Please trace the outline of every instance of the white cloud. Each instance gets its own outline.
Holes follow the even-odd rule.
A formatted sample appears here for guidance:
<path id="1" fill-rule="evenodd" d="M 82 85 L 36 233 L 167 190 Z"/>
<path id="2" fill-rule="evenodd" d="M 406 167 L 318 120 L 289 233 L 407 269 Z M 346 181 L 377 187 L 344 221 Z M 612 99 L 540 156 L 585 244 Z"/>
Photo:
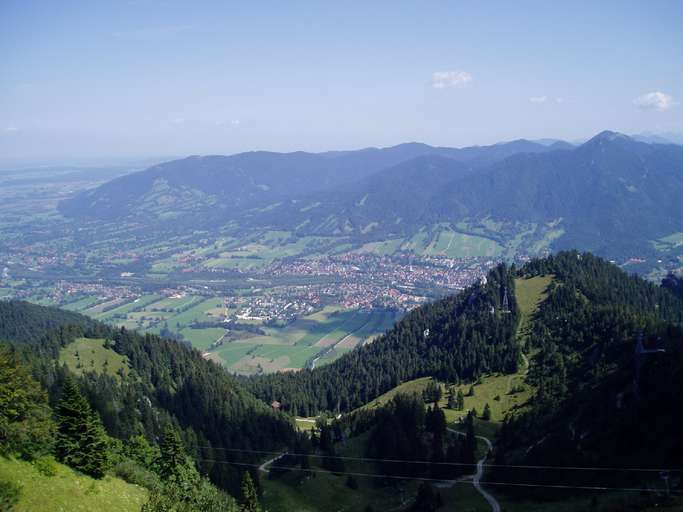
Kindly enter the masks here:
<path id="1" fill-rule="evenodd" d="M 673 98 L 669 95 L 659 91 L 655 91 L 641 95 L 633 100 L 633 103 L 639 108 L 647 110 L 654 110 L 665 111 L 672 107 L 674 104 Z"/>
<path id="2" fill-rule="evenodd" d="M 4 133 L 15 133 L 19 131 L 19 128 L 13 125 L 7 125 L 3 130 Z"/>
<path id="3" fill-rule="evenodd" d="M 177 117 L 179 118 L 173 118 L 175 119 L 171 120 L 171 123 L 175 125 L 180 125 L 184 123 L 185 121 L 185 119 L 181 117 Z"/>
<path id="4" fill-rule="evenodd" d="M 223 120 L 219 120 L 215 122 L 216 127 L 217 126 L 227 126 L 228 124 L 235 127 L 239 126 L 242 122 L 238 119 L 234 119 L 229 121 Z"/>
<path id="5" fill-rule="evenodd" d="M 432 74 L 432 87 L 438 89 L 450 88 L 455 87 L 460 87 L 472 81 L 473 78 L 471 74 L 465 71 L 454 70 L 456 71 L 437 71 Z"/>
<path id="6" fill-rule="evenodd" d="M 533 96 L 529 98 L 529 102 L 536 104 L 543 104 L 553 102 L 557 104 L 561 104 L 564 103 L 564 98 L 558 97 L 553 98 L 545 95 L 540 96 Z"/>

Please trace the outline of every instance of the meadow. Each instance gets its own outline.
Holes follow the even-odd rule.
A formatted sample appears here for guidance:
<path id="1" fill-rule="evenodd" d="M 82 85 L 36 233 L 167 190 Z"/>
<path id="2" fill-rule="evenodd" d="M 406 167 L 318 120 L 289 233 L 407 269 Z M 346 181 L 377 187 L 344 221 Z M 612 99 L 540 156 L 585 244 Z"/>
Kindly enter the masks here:
<path id="1" fill-rule="evenodd" d="M 39 510 L 45 512 L 88 512 L 100 510 L 115 512 L 138 512 L 147 498 L 147 491 L 141 487 L 127 483 L 120 479 L 108 475 L 99 481 L 58 463 L 54 463 L 54 475 L 47 475 L 37 469 L 35 465 L 25 461 L 0 456 L 0 481 L 8 481 L 20 486 L 19 502 L 14 507 L 14 512 L 31 512 Z"/>

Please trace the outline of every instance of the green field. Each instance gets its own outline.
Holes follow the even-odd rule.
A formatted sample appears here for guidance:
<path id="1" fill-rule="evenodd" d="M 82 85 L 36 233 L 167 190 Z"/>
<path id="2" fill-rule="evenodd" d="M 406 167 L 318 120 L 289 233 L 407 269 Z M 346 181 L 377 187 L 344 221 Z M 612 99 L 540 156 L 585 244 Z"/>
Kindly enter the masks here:
<path id="1" fill-rule="evenodd" d="M 87 308 L 98 302 L 99 298 L 96 296 L 87 296 L 65 304 L 61 306 L 64 309 L 75 311 L 82 311 Z"/>
<path id="2" fill-rule="evenodd" d="M 194 347 L 202 351 L 208 350 L 213 343 L 223 337 L 226 332 L 226 330 L 222 328 L 213 328 L 215 327 L 196 329 L 188 327 L 179 330 L 185 340 L 189 341 L 192 345 Z"/>
<path id="3" fill-rule="evenodd" d="M 142 309 L 148 305 L 157 301 L 161 298 L 159 295 L 152 294 L 150 295 L 145 295 L 127 303 L 103 313 L 99 319 L 102 320 L 107 321 L 116 316 L 126 315 L 129 313 Z"/>
<path id="4" fill-rule="evenodd" d="M 309 361 L 320 355 L 325 355 L 316 361 L 316 366 L 327 364 L 365 341 L 382 333 L 392 325 L 397 318 L 394 312 L 382 310 L 365 311 L 361 310 L 346 310 L 336 306 L 328 306 L 322 310 L 296 320 L 284 328 L 261 326 L 265 335 L 252 335 L 226 343 L 211 351 L 211 359 L 222 363 L 232 371 L 244 374 L 264 373 L 301 368 Z M 207 345 L 194 345 L 203 350 Z M 184 329 L 182 333 L 187 337 Z"/>
<path id="5" fill-rule="evenodd" d="M 683 245 L 683 232 L 677 232 L 664 237 L 659 239 L 652 242 L 654 246 L 657 250 L 664 251 L 672 249 Z"/>
<path id="6" fill-rule="evenodd" d="M 427 256 L 442 256 L 452 258 L 457 258 L 481 256 L 488 256 L 493 257 L 498 256 L 502 253 L 503 249 L 497 242 L 489 238 L 456 232 L 446 227 L 438 229 L 434 237 L 422 253 Z"/>
<path id="7" fill-rule="evenodd" d="M 8 481 L 19 485 L 21 489 L 18 504 L 13 508 L 14 512 L 91 512 L 96 511 L 129 512 L 139 511 L 147 498 L 147 491 L 141 487 L 127 483 L 120 479 L 109 476 L 96 480 L 75 471 L 64 465 L 56 464 L 56 475 L 46 476 L 40 473 L 33 465 L 28 462 L 0 457 L 0 481 Z"/>
<path id="8" fill-rule="evenodd" d="M 104 347 L 105 340 L 101 339 L 79 338 L 60 350 L 59 364 L 66 364 L 71 371 L 77 375 L 81 375 L 85 372 L 91 372 L 101 373 L 106 372 L 111 375 L 116 375 L 121 370 L 126 376 L 129 371 L 129 366 L 128 359 L 112 350 Z"/>

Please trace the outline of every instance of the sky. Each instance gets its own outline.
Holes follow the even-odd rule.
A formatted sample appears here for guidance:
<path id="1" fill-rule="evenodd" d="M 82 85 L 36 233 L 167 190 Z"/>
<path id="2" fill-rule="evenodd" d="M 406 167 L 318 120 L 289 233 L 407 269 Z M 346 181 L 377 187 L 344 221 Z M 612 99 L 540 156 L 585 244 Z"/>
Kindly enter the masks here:
<path id="1" fill-rule="evenodd" d="M 0 158 L 54 159 L 233 153 L 248 150 L 317 151 L 391 145 L 411 141 L 455 147 L 523 138 L 583 139 L 607 128 L 626 133 L 683 131 L 683 2 L 677 1 L 447 1 L 220 1 L 51 1 L 0 0 Z"/>

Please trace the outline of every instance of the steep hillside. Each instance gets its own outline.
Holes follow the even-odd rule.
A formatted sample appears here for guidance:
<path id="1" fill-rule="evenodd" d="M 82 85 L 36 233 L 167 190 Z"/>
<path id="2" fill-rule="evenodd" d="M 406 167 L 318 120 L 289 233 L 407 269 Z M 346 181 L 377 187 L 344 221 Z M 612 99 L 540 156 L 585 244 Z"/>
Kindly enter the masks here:
<path id="1" fill-rule="evenodd" d="M 195 156 L 158 165 L 147 170 L 116 179 L 95 189 L 81 193 L 60 205 L 60 210 L 67 216 L 85 219 L 115 220 L 133 216 L 140 222 L 164 222 L 170 220 L 198 225 L 222 226 L 251 209 L 258 213 L 260 207 L 271 206 L 285 199 L 302 198 L 323 190 L 329 190 L 364 179 L 376 172 L 424 155 L 437 155 L 466 163 L 471 166 L 481 166 L 520 152 L 546 152 L 552 149 L 540 144 L 522 140 L 497 145 L 457 149 L 433 147 L 425 144 L 410 143 L 382 149 L 372 148 L 356 151 L 346 151 L 315 154 L 302 152 L 290 153 L 250 152 L 227 156 Z"/>
<path id="2" fill-rule="evenodd" d="M 102 480 L 96 480 L 59 463 L 54 463 L 54 474 L 46 474 L 40 471 L 37 466 L 25 461 L 0 457 L 0 483 L 9 482 L 19 487 L 19 494 L 13 509 L 14 512 L 33 512 L 39 510 L 45 512 L 59 512 L 67 510 L 77 512 L 88 512 L 96 510 L 105 510 L 113 512 L 139 512 L 147 497 L 147 491 L 139 486 L 127 483 L 120 479 L 109 476 Z"/>
<path id="3" fill-rule="evenodd" d="M 520 274 L 533 279 L 553 274 L 544 298 L 528 322 L 527 344 L 534 353 L 528 379 L 537 391 L 527 411 L 504 424 L 496 452 L 497 462 L 501 464 L 625 468 L 624 471 L 516 470 L 497 469 L 494 478 L 509 481 L 565 482 L 575 484 L 612 486 L 659 480 L 659 473 L 636 469 L 678 467 L 683 457 L 683 445 L 678 434 L 683 404 L 680 393 L 683 361 L 683 302 L 665 289 L 624 273 L 606 262 L 586 253 L 567 252 L 547 259 L 531 262 L 520 270 Z"/>
<path id="4" fill-rule="evenodd" d="M 466 232 L 470 231 L 504 243 L 530 230 L 537 230 L 540 236 L 550 236 L 554 248 L 578 247 L 612 257 L 647 255 L 654 252 L 656 241 L 683 230 L 683 203 L 679 199 L 683 193 L 683 146 L 646 144 L 612 132 L 603 132 L 578 148 L 537 153 L 523 152 L 475 170 L 471 166 L 443 157 L 423 157 L 380 172 L 336 194 L 318 197 L 317 207 L 303 214 L 292 206 L 282 205 L 262 218 L 269 223 L 304 226 L 302 231 L 320 233 L 366 232 L 372 226 L 371 235 L 385 237 L 415 232 L 423 226 L 438 223 L 449 223 Z M 667 249 L 662 241 L 658 247 Z"/>
<path id="5" fill-rule="evenodd" d="M 683 229 L 683 157 L 682 146 L 644 143 L 607 130 L 578 147 L 557 143 L 548 146 L 523 140 L 490 146 L 455 149 L 405 143 L 391 148 L 317 154 L 297 153 L 285 154 L 258 152 L 222 157 L 193 157 L 164 164 L 115 180 L 61 204 L 62 213 L 80 220 L 93 218 L 131 221 L 142 229 L 185 229 L 189 228 L 255 230 L 274 227 L 301 235 L 349 236 L 357 241 L 379 240 L 413 235 L 426 226 L 449 225 L 460 232 L 486 237 L 513 252 L 537 253 L 542 249 L 580 248 L 618 259 L 658 254 L 677 257 L 683 250 L 675 241 Z"/>
<path id="6" fill-rule="evenodd" d="M 33 368 L 33 373 L 48 390 L 52 406 L 56 402 L 71 365 L 75 374 L 80 375 L 79 384 L 94 410 L 98 412 L 109 435 L 125 440 L 142 433 L 151 441 L 158 440 L 167 425 L 174 424 L 182 427 L 188 448 L 200 468 L 207 473 L 215 484 L 235 494 L 239 493 L 243 468 L 235 465 L 206 463 L 220 457 L 223 461 L 252 462 L 259 459 L 252 454 L 235 453 L 225 450 L 248 447 L 270 450 L 287 445 L 295 435 L 291 422 L 246 392 L 223 368 L 203 359 L 198 351 L 174 341 L 114 328 L 68 313 L 70 323 L 55 329 L 34 329 L 33 336 L 19 339 L 5 338 Z M 20 319 L 31 318 L 40 326 L 42 317 L 51 318 L 59 315 L 59 311 L 23 302 L 11 301 L 2 303 L 0 325 L 9 332 Z M 77 358 L 72 343 L 80 343 Z M 112 371 L 117 364 L 122 369 L 118 372 Z M 65 365 L 56 364 L 61 356 Z M 102 345 L 102 340 L 107 340 L 108 349 Z"/>
<path id="7" fill-rule="evenodd" d="M 470 381 L 487 372 L 515 372 L 520 361 L 520 349 L 514 338 L 519 316 L 513 297 L 514 283 L 509 268 L 501 265 L 489 274 L 487 283 L 474 285 L 462 293 L 413 310 L 384 335 L 364 346 L 323 367 L 294 373 L 273 375 L 244 379 L 245 384 L 260 398 L 268 402 L 275 399 L 281 402 L 284 409 L 293 413 L 308 416 L 324 411 L 348 411 L 361 406 L 405 381 L 424 376 L 433 376 L 450 381 Z"/>

